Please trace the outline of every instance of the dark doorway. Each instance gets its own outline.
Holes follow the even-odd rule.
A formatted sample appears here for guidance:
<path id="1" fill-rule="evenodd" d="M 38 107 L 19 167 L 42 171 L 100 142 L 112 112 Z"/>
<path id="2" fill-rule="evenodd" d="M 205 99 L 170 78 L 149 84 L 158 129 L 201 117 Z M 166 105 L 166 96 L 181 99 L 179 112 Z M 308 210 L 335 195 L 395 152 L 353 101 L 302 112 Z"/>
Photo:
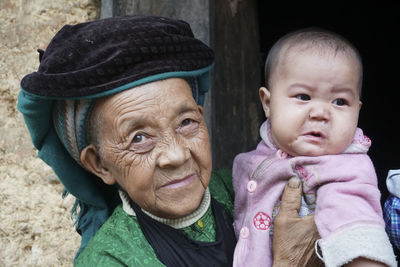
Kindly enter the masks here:
<path id="1" fill-rule="evenodd" d="M 288 3 L 284 1 L 277 1 L 273 4 L 269 1 L 259 1 L 259 16 L 261 56 L 265 59 L 266 54 L 271 46 L 279 37 L 288 32 L 300 28 L 314 26 L 321 27 L 339 33 L 351 41 L 359 50 L 363 59 L 364 69 L 364 78 L 362 96 L 363 106 L 360 115 L 359 127 L 372 139 L 372 146 L 369 153 L 375 165 L 382 194 L 382 203 L 388 195 L 385 180 L 389 169 L 400 169 L 399 141 L 400 133 L 397 129 L 399 123 L 400 107 L 397 96 L 400 89 L 398 84 L 399 76 L 400 52 L 397 40 L 400 33 L 400 5 L 398 1 L 393 1 L 389 4 L 384 5 L 366 1 L 359 5 L 349 6 L 349 1 L 342 4 L 336 1 L 327 2 L 313 3 L 303 1 L 297 4 Z"/>

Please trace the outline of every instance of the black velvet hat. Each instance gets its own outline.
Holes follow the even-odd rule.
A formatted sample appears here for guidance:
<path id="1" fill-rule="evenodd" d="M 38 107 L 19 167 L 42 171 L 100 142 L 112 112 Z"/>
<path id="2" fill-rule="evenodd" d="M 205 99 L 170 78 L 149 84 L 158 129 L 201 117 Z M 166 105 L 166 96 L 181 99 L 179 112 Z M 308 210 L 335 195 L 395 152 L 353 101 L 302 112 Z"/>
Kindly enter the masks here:
<path id="1" fill-rule="evenodd" d="M 161 73 L 180 72 L 199 70 L 212 64 L 214 57 L 212 50 L 206 45 L 194 37 L 190 27 L 186 22 L 162 17 L 150 16 L 123 16 L 88 22 L 75 25 L 66 25 L 53 37 L 45 52 L 40 55 L 40 65 L 38 70 L 22 78 L 21 87 L 26 91 L 36 95 L 47 97 L 55 97 L 80 98 L 100 94 L 138 80 Z"/>

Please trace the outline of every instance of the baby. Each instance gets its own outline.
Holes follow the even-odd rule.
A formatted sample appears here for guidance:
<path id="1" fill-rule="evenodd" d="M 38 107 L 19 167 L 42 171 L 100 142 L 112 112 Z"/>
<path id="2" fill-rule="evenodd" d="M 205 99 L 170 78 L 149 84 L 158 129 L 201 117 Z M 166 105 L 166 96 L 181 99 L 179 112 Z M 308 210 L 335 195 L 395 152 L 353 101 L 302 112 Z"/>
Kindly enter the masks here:
<path id="1" fill-rule="evenodd" d="M 372 163 L 367 154 L 371 142 L 357 126 L 361 104 L 360 97 L 362 81 L 362 64 L 360 56 L 355 47 L 341 36 L 321 29 L 305 29 L 284 35 L 271 49 L 267 57 L 265 69 L 266 86 L 259 89 L 260 98 L 267 120 L 260 128 L 261 141 L 255 150 L 240 154 L 235 158 L 233 168 L 233 180 L 235 192 L 235 218 L 234 227 L 238 241 L 234 256 L 234 266 L 270 266 L 272 262 L 273 219 L 279 209 L 281 195 L 286 182 L 290 177 L 297 176 L 302 180 L 304 193 L 299 215 L 305 216 L 313 213 L 321 239 L 316 242 L 316 252 L 326 266 L 340 266 L 358 258 L 366 258 L 392 266 L 397 266 L 392 247 L 385 231 L 376 174 Z"/>

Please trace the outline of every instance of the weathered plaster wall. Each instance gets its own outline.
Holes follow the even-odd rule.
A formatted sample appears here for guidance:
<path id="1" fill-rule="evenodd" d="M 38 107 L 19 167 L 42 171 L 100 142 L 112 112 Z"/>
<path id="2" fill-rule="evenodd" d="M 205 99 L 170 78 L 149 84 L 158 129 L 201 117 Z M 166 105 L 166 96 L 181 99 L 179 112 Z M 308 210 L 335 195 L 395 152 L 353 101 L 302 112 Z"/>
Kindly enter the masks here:
<path id="1" fill-rule="evenodd" d="M 72 266 L 72 259 L 79 246 L 80 238 L 73 228 L 69 213 L 74 200 L 71 196 L 63 200 L 61 194 L 63 187 L 58 181 L 50 168 L 37 158 L 21 115 L 16 110 L 17 96 L 19 92 L 19 83 L 24 75 L 36 70 L 39 65 L 37 48 L 45 49 L 52 36 L 65 24 L 73 24 L 95 19 L 99 14 L 100 0 L 78 0 L 74 1 L 56 0 L 0 0 L 0 266 Z"/>

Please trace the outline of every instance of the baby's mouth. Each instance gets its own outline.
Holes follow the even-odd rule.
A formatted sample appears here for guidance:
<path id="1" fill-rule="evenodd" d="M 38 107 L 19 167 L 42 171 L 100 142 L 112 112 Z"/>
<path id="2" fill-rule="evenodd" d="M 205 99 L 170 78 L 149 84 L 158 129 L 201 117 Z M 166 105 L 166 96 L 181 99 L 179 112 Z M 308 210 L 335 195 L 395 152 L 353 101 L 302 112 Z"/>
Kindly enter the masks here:
<path id="1" fill-rule="evenodd" d="M 325 139 L 325 136 L 323 132 L 317 131 L 310 131 L 312 132 L 308 132 L 304 134 L 305 137 L 309 137 L 309 138 L 321 140 L 319 139 Z"/>
<path id="2" fill-rule="evenodd" d="M 318 132 L 313 132 L 308 135 L 311 135 L 317 137 L 322 137 L 322 134 Z"/>

